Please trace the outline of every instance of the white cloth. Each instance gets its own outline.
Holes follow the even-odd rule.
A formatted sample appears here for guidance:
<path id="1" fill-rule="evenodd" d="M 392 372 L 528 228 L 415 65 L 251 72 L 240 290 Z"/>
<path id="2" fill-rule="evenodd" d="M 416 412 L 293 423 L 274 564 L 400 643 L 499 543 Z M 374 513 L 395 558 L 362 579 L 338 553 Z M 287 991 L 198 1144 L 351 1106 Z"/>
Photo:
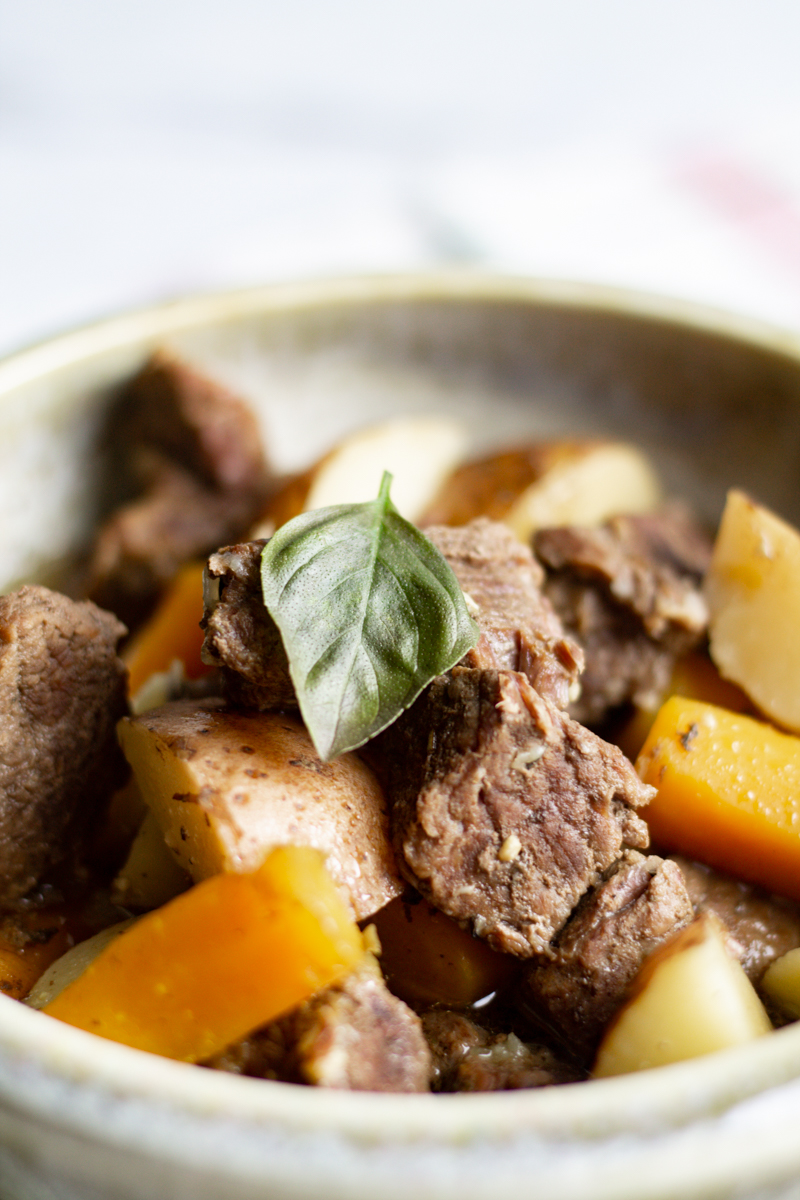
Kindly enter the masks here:
<path id="1" fill-rule="evenodd" d="M 794 0 L 677 0 L 666 6 L 634 0 L 404 0 L 402 7 L 365 0 L 124 0 L 0 0 L 0 352 L 106 313 L 185 293 L 293 277 L 416 269 L 453 262 L 503 271 L 608 282 L 694 299 L 800 329 L 800 76 L 795 67 L 800 11 Z"/>

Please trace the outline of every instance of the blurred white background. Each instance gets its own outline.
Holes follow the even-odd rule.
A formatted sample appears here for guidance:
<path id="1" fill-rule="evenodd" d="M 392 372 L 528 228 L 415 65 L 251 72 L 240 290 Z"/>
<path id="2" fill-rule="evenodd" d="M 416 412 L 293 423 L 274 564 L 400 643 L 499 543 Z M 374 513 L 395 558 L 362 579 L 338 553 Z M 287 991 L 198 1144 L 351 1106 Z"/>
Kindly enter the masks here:
<path id="1" fill-rule="evenodd" d="M 323 274 L 406 270 L 443 264 L 603 281 L 683 296 L 800 328 L 800 4 L 794 0 L 289 0 L 0 0 L 0 352 L 104 313 L 196 290 Z"/>

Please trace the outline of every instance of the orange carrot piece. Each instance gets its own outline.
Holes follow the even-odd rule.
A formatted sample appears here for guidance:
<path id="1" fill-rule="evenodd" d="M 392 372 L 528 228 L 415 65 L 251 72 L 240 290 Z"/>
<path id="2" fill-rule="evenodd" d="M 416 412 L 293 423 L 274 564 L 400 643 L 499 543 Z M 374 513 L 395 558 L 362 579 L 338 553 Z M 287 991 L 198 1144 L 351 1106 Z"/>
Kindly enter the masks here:
<path id="1" fill-rule="evenodd" d="M 192 562 L 181 567 L 168 587 L 150 619 L 132 639 L 123 657 L 129 670 L 129 692 L 132 697 L 153 673 L 167 671 L 176 658 L 183 662 L 186 676 L 191 679 L 199 678 L 210 670 L 202 661 L 200 655 L 204 635 L 198 624 L 203 616 L 203 575 L 204 563 Z"/>
<path id="2" fill-rule="evenodd" d="M 714 665 L 706 655 L 693 651 L 678 659 L 675 663 L 669 683 L 661 698 L 661 704 L 669 697 L 675 695 L 697 699 L 736 712 L 753 712 L 753 706 L 743 691 L 736 685 L 722 678 Z M 628 757 L 635 759 L 643 746 L 656 715 L 657 705 L 650 709 L 636 708 L 613 739 Z"/>
<path id="3" fill-rule="evenodd" d="M 206 880 L 140 920 L 111 943 L 76 981 L 66 987 L 43 1011 L 63 1021 L 109 1039 L 178 1060 L 196 1061 L 209 1057 L 349 973 L 364 953 L 363 938 L 325 869 L 323 855 L 308 847 L 284 846 L 273 851 L 258 870 L 249 874 L 222 874 Z"/>
<path id="4" fill-rule="evenodd" d="M 678 850 L 800 901 L 800 738 L 786 734 L 754 718 L 683 697 L 672 697 L 661 707 L 635 766 L 644 781 L 658 788 L 657 796 L 643 812 L 655 843 L 663 848 Z"/>
<path id="5" fill-rule="evenodd" d="M 381 967 L 393 992 L 411 1004 L 438 1005 L 446 1007 L 467 1008 L 491 993 L 509 985 L 517 973 L 519 961 L 512 956 L 493 951 L 485 941 L 476 937 L 423 900 L 411 905 L 399 896 L 372 917 L 381 944 Z"/>
<path id="6" fill-rule="evenodd" d="M 21 916 L 18 921 L 18 933 L 0 931 L 0 992 L 15 999 L 22 999 L 28 994 L 42 973 L 74 944 L 75 939 L 65 913 L 42 912 Z"/>

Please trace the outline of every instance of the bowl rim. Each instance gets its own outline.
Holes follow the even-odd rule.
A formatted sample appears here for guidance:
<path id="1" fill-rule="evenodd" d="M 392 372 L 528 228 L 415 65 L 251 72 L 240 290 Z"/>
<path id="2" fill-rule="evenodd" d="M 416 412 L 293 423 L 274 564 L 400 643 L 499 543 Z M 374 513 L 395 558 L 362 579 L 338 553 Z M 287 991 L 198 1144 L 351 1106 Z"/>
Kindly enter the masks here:
<path id="1" fill-rule="evenodd" d="M 699 1118 L 727 1111 L 745 1100 L 800 1077 L 800 1025 L 774 1032 L 770 1037 L 693 1061 L 622 1077 L 500 1094 L 398 1095 L 328 1091 L 205 1071 L 124 1047 L 58 1023 L 0 994 L 0 1053 L 79 1087 L 87 1085 L 111 1095 L 166 1102 L 185 1113 L 200 1116 L 215 1114 L 302 1131 L 333 1130 L 355 1141 L 386 1141 L 388 1127 L 399 1142 L 433 1137 L 454 1147 L 473 1137 L 502 1140 L 533 1133 L 546 1137 L 599 1139 L 639 1129 L 680 1128 Z M 616 287 L 457 270 L 284 283 L 191 296 L 111 316 L 40 341 L 0 360 L 0 404 L 17 388 L 110 351 L 227 320 L 255 315 L 398 301 L 494 301 L 599 312 L 711 334 L 795 361 L 800 371 L 800 334 L 740 315 L 688 301 Z M 26 1104 L 15 1092 L 15 1079 L 0 1072 L 0 1096 L 6 1104 Z M 70 1124 L 70 1113 L 60 1113 L 60 1121 Z"/>
<path id="2" fill-rule="evenodd" d="M 535 305 L 607 313 L 710 334 L 800 360 L 800 329 L 796 331 L 736 312 L 668 295 L 592 282 L 510 275 L 461 269 L 422 272 L 348 276 L 274 283 L 245 288 L 194 293 L 153 304 L 134 307 L 40 339 L 0 357 L 0 403 L 7 391 L 81 359 L 137 342 L 174 334 L 218 320 L 240 318 L 260 312 L 284 312 L 348 306 L 363 302 L 484 300 L 502 303 L 513 301 Z"/>
<path id="3" fill-rule="evenodd" d="M 139 1051 L 58 1022 L 0 994 L 0 1053 L 36 1066 L 62 1081 L 79 1087 L 86 1084 L 108 1096 L 163 1104 L 193 1117 L 223 1116 L 263 1127 L 279 1125 L 298 1134 L 324 1129 L 363 1144 L 391 1141 L 403 1143 L 433 1139 L 455 1147 L 470 1139 L 509 1141 L 525 1133 L 550 1138 L 596 1141 L 619 1135 L 681 1128 L 710 1114 L 719 1115 L 756 1096 L 800 1078 L 800 1025 L 785 1027 L 746 1044 L 700 1058 L 623 1076 L 583 1081 L 562 1086 L 495 1093 L 405 1094 L 335 1091 L 217 1072 Z M 16 1077 L 0 1077 L 0 1098 L 16 1100 Z M 71 1117 L 59 1111 L 60 1121 Z"/>

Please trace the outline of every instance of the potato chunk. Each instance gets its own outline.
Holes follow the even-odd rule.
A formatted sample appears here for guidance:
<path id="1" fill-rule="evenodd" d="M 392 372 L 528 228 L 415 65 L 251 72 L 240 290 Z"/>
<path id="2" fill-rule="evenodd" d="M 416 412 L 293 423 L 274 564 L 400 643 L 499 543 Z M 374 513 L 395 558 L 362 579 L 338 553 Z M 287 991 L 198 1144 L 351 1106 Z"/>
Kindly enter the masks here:
<path id="1" fill-rule="evenodd" d="M 132 910 L 153 909 L 165 903 L 190 885 L 191 881 L 167 846 L 160 826 L 152 810 L 148 810 L 131 845 L 125 862 L 114 880 L 112 896 L 115 903 Z"/>
<path id="2" fill-rule="evenodd" d="M 331 505 L 369 501 L 377 496 L 384 469 L 393 475 L 392 500 L 399 512 L 413 522 L 429 504 L 437 489 L 464 452 L 467 437 L 461 424 L 449 418 L 436 416 L 416 416 L 399 419 L 358 431 L 348 436 L 304 473 L 291 478 L 273 499 L 264 515 L 263 522 L 276 528 L 303 512 Z"/>
<path id="3" fill-rule="evenodd" d="M 424 524 L 464 524 L 481 515 L 505 522 L 520 540 L 527 542 L 533 533 L 540 528 L 568 525 L 595 526 L 617 514 L 647 512 L 656 507 L 660 499 L 660 485 L 646 457 L 635 447 L 618 443 L 567 441 L 535 444 L 496 453 L 463 465 L 446 480 L 424 518 Z"/>
<path id="4" fill-rule="evenodd" d="M 324 764 L 299 720 L 282 714 L 228 711 L 220 699 L 200 701 L 178 701 L 119 723 L 120 740 L 146 802 L 151 809 L 177 862 L 196 882 L 220 872 L 241 872 L 256 869 L 272 846 L 289 844 L 308 845 L 326 852 L 329 872 L 345 891 L 359 920 L 372 914 L 403 890 L 387 838 L 387 817 L 384 794 L 372 773 L 356 755 L 346 754 Z"/>
<path id="5" fill-rule="evenodd" d="M 758 1038 L 772 1029 L 769 1018 L 739 963 L 728 954 L 718 924 L 706 915 L 693 922 L 647 960 L 634 985 L 634 993 L 607 1030 L 599 1049 L 593 1073 L 597 1077 L 623 1074 L 693 1058 Z"/>
<path id="6" fill-rule="evenodd" d="M 762 991 L 771 1002 L 784 1013 L 796 1020 L 800 1018 L 800 947 L 789 951 L 771 963 L 761 981 Z"/>
<path id="7" fill-rule="evenodd" d="M 738 684 L 761 711 L 782 726 L 800 733 L 800 639 L 797 634 L 797 615 L 800 610 L 800 532 L 735 489 L 728 496 L 704 589 L 710 612 L 710 654 L 723 676 Z"/>

